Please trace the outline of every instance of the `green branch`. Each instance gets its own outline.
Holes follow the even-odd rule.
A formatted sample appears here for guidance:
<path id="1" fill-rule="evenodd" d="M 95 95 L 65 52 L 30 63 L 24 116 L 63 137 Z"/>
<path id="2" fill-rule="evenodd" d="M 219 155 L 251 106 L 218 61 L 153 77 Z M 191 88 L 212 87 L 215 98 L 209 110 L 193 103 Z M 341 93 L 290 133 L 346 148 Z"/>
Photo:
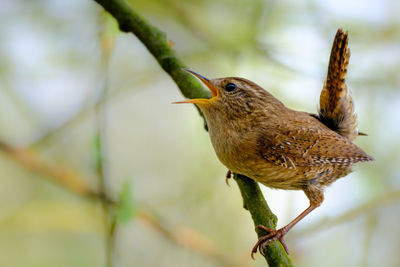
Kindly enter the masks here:
<path id="1" fill-rule="evenodd" d="M 116 19 L 119 25 L 120 30 L 124 32 L 131 32 L 144 44 L 160 65 L 171 77 L 175 82 L 184 96 L 188 98 L 202 98 L 209 97 L 210 93 L 202 87 L 198 81 L 192 76 L 181 69 L 187 67 L 179 60 L 174 51 L 169 45 L 165 34 L 157 28 L 151 25 L 140 16 L 123 0 L 94 0 L 98 3 Z M 275 229 L 277 220 L 275 215 L 270 210 L 265 200 L 257 183 L 250 179 L 244 176 L 236 175 L 235 179 L 240 189 L 244 202 L 244 206 L 251 214 L 255 225 L 262 225 Z M 276 241 L 264 248 L 264 253 L 269 266 L 292 266 L 291 262 L 280 243 Z"/>
<path id="2" fill-rule="evenodd" d="M 117 20 L 120 30 L 124 32 L 132 32 L 146 47 L 155 58 L 161 66 L 171 77 L 178 86 L 184 96 L 188 98 L 206 98 L 210 97 L 210 92 L 202 87 L 193 76 L 183 71 L 182 68 L 188 67 L 180 61 L 173 50 L 168 43 L 166 36 L 166 34 L 148 23 L 133 10 L 130 7 L 124 0 L 95 0 Z"/>
<path id="3" fill-rule="evenodd" d="M 276 229 L 277 217 L 273 214 L 268 205 L 262 193 L 258 184 L 253 180 L 245 176 L 235 174 L 234 177 L 240 189 L 243 200 L 243 207 L 249 211 L 252 217 L 255 226 L 259 225 L 263 225 L 269 228 Z M 267 246 L 263 248 L 263 253 L 270 267 L 271 266 L 292 266 L 291 260 L 286 253 L 283 247 L 279 241 L 274 241 Z M 257 231 L 258 237 L 262 237 L 265 233 L 262 231 Z"/>

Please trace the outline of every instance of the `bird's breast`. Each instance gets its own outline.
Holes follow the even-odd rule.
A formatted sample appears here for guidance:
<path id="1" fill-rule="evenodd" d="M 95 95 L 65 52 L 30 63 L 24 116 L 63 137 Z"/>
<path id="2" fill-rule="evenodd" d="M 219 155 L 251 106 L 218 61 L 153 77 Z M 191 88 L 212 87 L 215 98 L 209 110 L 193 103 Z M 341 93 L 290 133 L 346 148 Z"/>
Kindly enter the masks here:
<path id="1" fill-rule="evenodd" d="M 222 163 L 229 169 L 234 172 L 247 175 L 251 177 L 250 173 L 254 173 L 255 165 L 261 164 L 257 160 L 262 160 L 257 150 L 256 138 L 253 137 L 254 133 L 251 129 L 241 130 L 235 129 L 235 127 L 209 127 L 209 132 L 211 141 L 217 156 Z"/>

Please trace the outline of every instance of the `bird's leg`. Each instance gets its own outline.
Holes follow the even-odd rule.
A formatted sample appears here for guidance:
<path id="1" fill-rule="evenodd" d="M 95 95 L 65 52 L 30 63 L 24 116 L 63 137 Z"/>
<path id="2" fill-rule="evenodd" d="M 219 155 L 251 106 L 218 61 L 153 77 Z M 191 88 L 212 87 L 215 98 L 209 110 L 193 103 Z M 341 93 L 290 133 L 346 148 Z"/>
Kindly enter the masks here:
<path id="1" fill-rule="evenodd" d="M 263 247 L 271 242 L 272 242 L 278 239 L 280 241 L 284 248 L 287 254 L 289 254 L 289 252 L 286 244 L 283 238 L 286 233 L 296 224 L 301 220 L 308 214 L 318 206 L 313 206 L 311 205 L 292 221 L 290 223 L 278 230 L 277 230 L 260 225 L 256 226 L 256 230 L 263 230 L 267 232 L 267 234 L 259 238 L 259 239 L 253 248 L 251 254 L 251 256 L 254 260 L 254 258 L 253 254 L 257 252 L 258 249 L 263 256 Z"/>
<path id="2" fill-rule="evenodd" d="M 230 186 L 229 184 L 229 180 L 231 177 L 231 173 L 232 175 L 231 170 L 228 170 L 226 176 L 226 183 L 229 187 Z"/>
<path id="3" fill-rule="evenodd" d="M 318 190 L 314 190 L 304 190 L 307 196 L 310 200 L 310 206 L 299 215 L 287 225 L 278 230 L 273 229 L 265 227 L 266 226 L 260 225 L 256 226 L 256 231 L 261 229 L 267 232 L 267 234 L 259 238 L 259 239 L 253 248 L 251 252 L 251 256 L 254 260 L 253 254 L 259 250 L 262 255 L 264 255 L 263 251 L 263 247 L 272 242 L 276 240 L 279 240 L 283 246 L 287 254 L 289 254 L 289 251 L 285 242 L 283 238 L 284 236 L 290 229 L 321 204 L 323 200 L 323 195 L 322 191 Z"/>

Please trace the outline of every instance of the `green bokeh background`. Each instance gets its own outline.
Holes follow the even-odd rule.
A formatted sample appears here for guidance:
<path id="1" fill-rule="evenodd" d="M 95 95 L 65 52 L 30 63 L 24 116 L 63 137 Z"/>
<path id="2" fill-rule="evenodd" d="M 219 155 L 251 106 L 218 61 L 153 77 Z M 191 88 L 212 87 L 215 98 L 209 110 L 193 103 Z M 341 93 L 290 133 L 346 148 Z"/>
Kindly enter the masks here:
<path id="1" fill-rule="evenodd" d="M 119 199 L 122 191 L 128 196 L 128 208 L 135 216 L 127 220 L 124 212 L 115 232 L 113 266 L 222 266 L 217 257 L 229 258 L 236 266 L 266 266 L 265 260 L 259 254 L 253 262 L 248 253 L 256 240 L 250 215 L 243 209 L 239 191 L 233 181 L 230 188 L 225 185 L 225 167 L 218 162 L 197 111 L 192 106 L 170 104 L 183 98 L 176 87 L 134 35 L 120 33 L 116 24 L 94 1 L 63 0 L 4 0 L 0 13 L 0 141 L 16 148 L 27 148 L 38 159 L 54 166 L 75 171 L 95 191 L 99 186 L 94 145 L 96 140 L 98 115 L 104 123 L 102 159 L 109 198 Z M 400 216 L 400 123 L 400 2 L 393 0 L 343 1 L 269 1 L 207 0 L 189 1 L 167 0 L 139 0 L 129 2 L 136 11 L 166 33 L 180 57 L 192 69 L 208 77 L 240 76 L 253 80 L 292 108 L 315 113 L 326 72 L 332 40 L 338 27 L 349 31 L 351 56 L 347 81 L 355 101 L 360 131 L 368 133 L 368 137 L 361 137 L 355 142 L 375 158 L 375 162 L 358 165 L 353 173 L 338 181 L 326 190 L 325 202 L 286 236 L 294 266 L 400 266 L 400 230 L 398 223 Z M 103 211 L 99 201 L 77 195 L 58 183 L 50 182 L 48 177 L 13 160 L 7 150 L 0 152 L 0 266 L 106 266 L 106 239 Z M 286 224 L 309 204 L 302 192 L 274 190 L 262 187 L 265 197 L 278 218 L 280 226 Z M 154 220 L 177 236 L 168 236 L 149 222 L 143 214 L 151 214 Z M 187 243 L 197 241 L 206 246 L 197 250 Z M 106 93 L 105 102 L 101 95 L 105 87 Z"/>

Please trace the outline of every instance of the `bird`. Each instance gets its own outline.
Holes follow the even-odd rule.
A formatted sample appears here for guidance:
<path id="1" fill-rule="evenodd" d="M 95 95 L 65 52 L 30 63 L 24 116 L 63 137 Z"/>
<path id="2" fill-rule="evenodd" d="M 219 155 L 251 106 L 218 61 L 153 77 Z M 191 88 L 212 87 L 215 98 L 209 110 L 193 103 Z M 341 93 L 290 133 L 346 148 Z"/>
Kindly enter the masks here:
<path id="1" fill-rule="evenodd" d="M 228 169 L 227 179 L 231 173 L 244 175 L 270 188 L 289 190 L 302 190 L 309 200 L 310 204 L 303 212 L 285 226 L 277 230 L 260 225 L 255 228 L 264 230 L 267 234 L 259 238 L 251 252 L 251 257 L 265 246 L 276 240 L 280 241 L 287 253 L 290 253 L 283 237 L 289 230 L 323 202 L 325 188 L 338 179 L 351 173 L 353 164 L 375 160 L 352 142 L 360 135 L 367 135 L 357 130 L 357 118 L 351 93 L 346 84 L 346 77 L 350 54 L 348 46 L 348 33 L 339 28 L 333 42 L 326 79 L 320 95 L 319 109 L 317 114 L 294 110 L 287 107 L 269 92 L 253 82 L 244 78 L 232 77 L 209 79 L 191 70 L 184 69 L 199 79 L 211 92 L 211 98 L 198 98 L 175 102 L 176 103 L 194 103 L 201 111 L 205 118 L 211 142 L 218 158 Z"/>

